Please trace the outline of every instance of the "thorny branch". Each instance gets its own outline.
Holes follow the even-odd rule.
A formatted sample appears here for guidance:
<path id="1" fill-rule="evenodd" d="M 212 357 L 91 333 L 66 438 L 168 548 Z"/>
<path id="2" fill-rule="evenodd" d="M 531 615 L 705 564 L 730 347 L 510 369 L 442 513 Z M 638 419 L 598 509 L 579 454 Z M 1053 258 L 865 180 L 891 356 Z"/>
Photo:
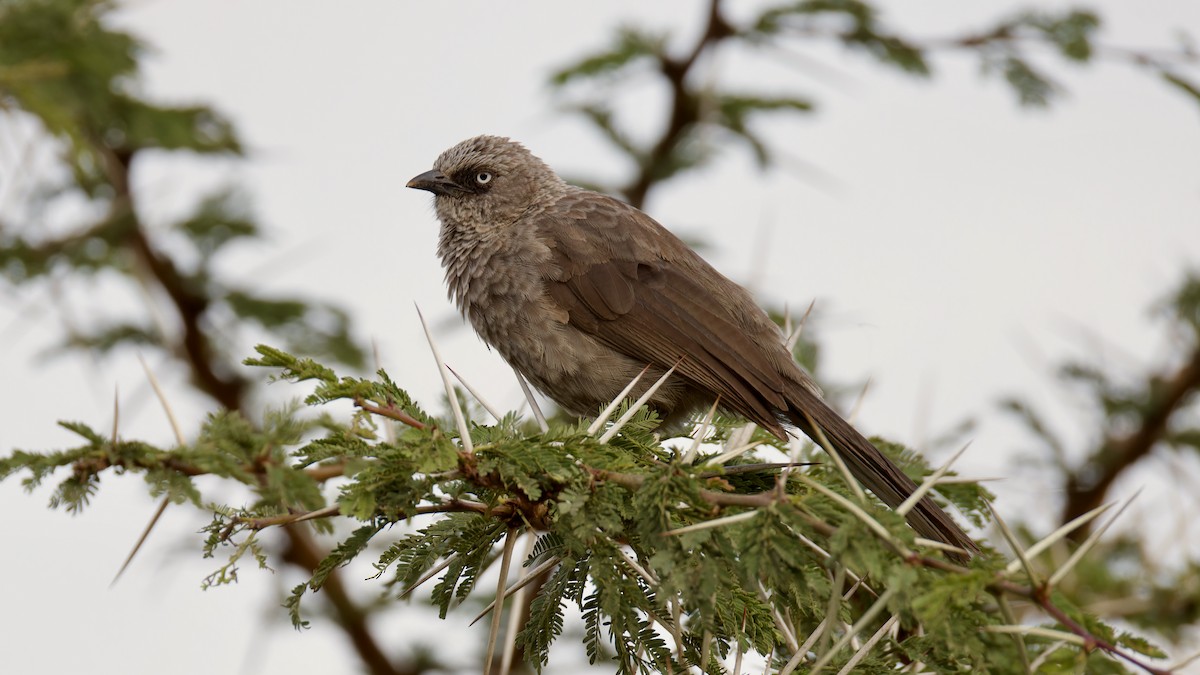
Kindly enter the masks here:
<path id="1" fill-rule="evenodd" d="M 706 99 L 708 92 L 697 88 L 694 82 L 697 63 L 728 39 L 743 36 L 746 30 L 728 20 L 722 10 L 722 0 L 709 0 L 706 11 L 706 23 L 695 42 L 680 57 L 674 57 L 665 51 L 655 54 L 655 68 L 669 91 L 669 101 L 665 124 L 660 134 L 643 149 L 624 142 L 616 143 L 636 162 L 636 174 L 617 191 L 633 206 L 643 208 L 649 192 L 659 184 L 670 178 L 681 147 L 695 126 L 707 122 L 712 109 Z M 990 51 L 1008 55 L 1024 45 L 1042 45 L 1064 50 L 1052 34 L 1026 25 L 1027 16 L 1002 22 L 994 28 L 958 36 L 918 39 L 883 36 L 904 45 L 921 57 L 931 51 L 970 50 L 986 54 Z M 1150 69 L 1190 91 L 1194 88 L 1174 76 L 1175 69 L 1200 63 L 1200 53 L 1188 44 L 1174 50 L 1133 48 L 1102 44 L 1087 39 L 1085 52 L 1069 54 L 1070 59 L 1085 60 L 1093 56 Z M 782 32 L 791 37 L 856 42 L 862 38 L 858 28 L 844 28 L 836 23 L 806 21 L 785 25 Z"/>
<path id="2" fill-rule="evenodd" d="M 1062 522 L 1066 522 L 1093 509 L 1102 503 L 1108 490 L 1122 472 L 1150 453 L 1167 432 L 1170 418 L 1185 405 L 1190 397 L 1200 392 L 1200 344 L 1189 358 L 1174 374 L 1164 379 L 1160 386 L 1152 388 L 1150 403 L 1141 415 L 1140 423 L 1135 430 L 1124 436 L 1108 436 L 1100 443 L 1100 449 L 1089 457 L 1084 467 L 1068 474 Z"/>
<path id="3" fill-rule="evenodd" d="M 1028 599 L 1067 630 L 1083 639 L 1088 649 L 1098 649 L 1155 675 L 1166 675 L 1167 671 L 1152 666 L 1093 633 L 1073 619 L 1052 601 L 1049 584 L 1028 586 L 1013 582 L 1001 571 L 986 587 L 996 595 L 1012 595 Z M 410 516 L 443 512 L 473 512 L 508 523 L 515 517 L 530 523 L 545 517 L 549 497 L 534 502 L 518 496 L 492 508 L 482 503 L 458 499 L 418 507 Z M 717 508 L 764 508 L 774 505 L 794 507 L 791 497 L 774 489 L 754 494 L 740 494 L 704 489 L 699 494 L 705 501 Z M 910 565 L 928 568 L 951 574 L 964 574 L 972 572 L 969 568 L 942 559 L 913 553 L 898 547 L 894 541 L 881 536 L 881 541 Z M 256 530 L 274 526 L 285 526 L 311 519 L 342 515 L 335 505 L 318 510 L 243 521 L 249 528 Z M 632 491 L 640 489 L 646 481 L 646 476 L 584 467 L 596 481 L 608 481 Z M 478 483 L 480 487 L 494 487 L 487 476 L 481 475 L 474 467 L 475 455 L 460 454 L 460 467 L 454 477 Z M 816 531 L 827 537 L 835 536 L 839 528 L 803 510 L 798 510 L 799 516 Z"/>
<path id="4" fill-rule="evenodd" d="M 687 83 L 690 74 L 701 55 L 721 41 L 735 34 L 733 29 L 721 12 L 721 0 L 710 0 L 707 13 L 708 17 L 707 23 L 699 39 L 685 57 L 677 59 L 664 55 L 659 58 L 658 68 L 670 87 L 670 111 L 666 126 L 657 140 L 645 154 L 639 157 L 637 174 L 620 192 L 630 204 L 638 208 L 643 208 L 648 193 L 652 187 L 669 175 L 668 169 L 678 145 L 683 141 L 690 127 L 702 122 L 703 108 L 696 93 L 690 90 Z"/>
<path id="5" fill-rule="evenodd" d="M 1097 648 L 1155 675 L 1169 675 L 1168 671 L 1157 668 L 1127 653 L 1111 643 L 1099 637 L 1072 619 L 1051 600 L 1049 584 L 1038 587 L 1026 586 L 1012 582 L 1000 572 L 988 586 L 993 593 L 1016 595 L 1030 600 L 1069 631 L 1085 640 L 1089 648 Z M 775 504 L 792 505 L 790 498 L 774 490 L 753 494 L 734 494 L 710 490 L 701 490 L 701 497 L 715 506 L 762 508 Z M 903 556 L 908 564 L 955 574 L 969 573 L 971 569 L 939 558 L 923 556 L 902 551 L 890 539 L 880 538 L 895 553 Z M 632 491 L 640 488 L 645 481 L 644 476 L 599 470 L 591 470 L 597 480 L 608 480 Z M 831 537 L 836 534 L 838 528 L 801 510 L 799 514 L 811 526 L 823 535 Z"/>
<path id="6" fill-rule="evenodd" d="M 194 288 L 170 259 L 155 250 L 139 220 L 129 178 L 136 154 L 136 149 L 117 149 L 108 151 L 106 171 L 114 192 L 110 218 L 129 221 L 127 245 L 138 254 L 152 281 L 163 290 L 174 308 L 183 331 L 176 349 L 188 365 L 196 387 L 230 411 L 245 410 L 249 383 L 241 377 L 220 374 L 213 359 L 216 350 L 209 335 L 203 328 L 204 315 L 209 310 L 209 298 Z M 335 569 L 326 582 L 324 595 L 334 610 L 334 614 L 366 668 L 373 675 L 406 675 L 414 671 L 394 665 L 384 652 L 367 624 L 367 612 L 347 594 L 340 576 Z M 283 529 L 289 543 L 283 558 L 311 575 L 325 555 L 307 529 L 291 527 Z M 323 479 L 341 474 L 330 466 L 313 468 Z M 189 473 L 186 466 L 173 467 L 188 476 L 203 473 L 193 467 L 194 473 Z M 267 467 L 261 464 L 252 468 L 259 473 L 266 471 Z M 97 140 L 94 147 L 105 148 L 106 144 Z"/>

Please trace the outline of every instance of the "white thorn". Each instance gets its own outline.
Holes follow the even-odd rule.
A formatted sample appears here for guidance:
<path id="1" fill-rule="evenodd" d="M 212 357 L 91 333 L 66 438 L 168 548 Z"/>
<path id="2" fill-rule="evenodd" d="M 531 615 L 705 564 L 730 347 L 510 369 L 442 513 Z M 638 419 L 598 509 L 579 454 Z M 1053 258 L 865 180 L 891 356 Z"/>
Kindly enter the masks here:
<path id="1" fill-rule="evenodd" d="M 548 424 L 530 388 L 522 374 L 514 368 L 513 371 L 540 428 L 543 433 L 548 431 Z"/>
<path id="2" fill-rule="evenodd" d="M 464 451 L 469 454 L 473 454 L 473 446 L 462 410 L 454 391 L 446 365 L 442 359 L 426 322 L 418 306 L 414 304 L 416 310 L 439 370 L 451 407 L 460 436 Z"/>
<path id="3" fill-rule="evenodd" d="M 595 435 L 600 428 L 606 423 L 611 416 L 613 412 L 626 397 L 640 379 L 648 370 L 650 366 L 647 365 L 630 381 L 620 393 L 615 396 L 588 428 L 586 433 L 590 436 Z"/>
<path id="4" fill-rule="evenodd" d="M 906 516 L 926 494 L 932 490 L 934 486 L 938 484 L 940 480 L 949 470 L 953 463 L 959 459 L 972 443 L 968 442 L 961 447 L 950 459 L 926 478 L 909 497 L 902 502 L 895 510 L 899 515 Z"/>
<path id="5" fill-rule="evenodd" d="M 712 425 L 720 399 L 719 395 L 714 401 L 702 423 L 695 429 L 695 437 L 692 443 L 682 459 L 682 463 L 686 465 L 692 464 L 704 437 Z"/>
<path id="6" fill-rule="evenodd" d="M 1139 488 L 1104 525 L 1096 529 L 1081 546 L 1077 548 L 1063 565 L 1053 573 L 1049 580 L 1048 584 L 1052 587 L 1058 584 L 1082 558 L 1098 541 L 1111 525 L 1117 521 L 1126 509 L 1142 492 Z"/>
<path id="7" fill-rule="evenodd" d="M 608 431 L 598 439 L 601 444 L 606 443 L 619 432 L 619 431 L 633 416 L 661 387 L 674 372 L 678 363 L 669 369 L 636 401 L 629 408 Z"/>
<path id="8" fill-rule="evenodd" d="M 1071 532 L 1097 517 L 1113 506 L 1116 502 L 1111 502 L 1100 506 L 1074 519 L 1048 535 L 1028 549 L 1027 556 L 1035 557 Z M 1022 567 L 1019 559 L 1013 559 L 1005 569 L 1008 574 L 1014 573 Z"/>

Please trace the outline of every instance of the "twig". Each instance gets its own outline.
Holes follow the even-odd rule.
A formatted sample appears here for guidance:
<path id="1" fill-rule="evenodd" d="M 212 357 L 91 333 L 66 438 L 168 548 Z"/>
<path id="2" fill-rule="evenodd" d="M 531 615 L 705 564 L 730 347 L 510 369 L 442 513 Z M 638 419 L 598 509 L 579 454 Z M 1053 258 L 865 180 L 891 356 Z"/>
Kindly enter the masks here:
<path id="1" fill-rule="evenodd" d="M 421 430 L 426 430 L 428 426 L 416 419 L 400 408 L 389 402 L 382 406 L 378 406 L 360 398 L 356 398 L 354 402 L 356 406 L 374 414 L 401 422 L 411 427 Z"/>
<path id="2" fill-rule="evenodd" d="M 240 523 L 245 525 L 247 529 L 258 530 L 276 526 L 284 526 L 315 519 L 333 517 L 341 514 L 339 505 L 335 504 L 311 511 L 284 514 L 276 516 L 239 520 Z M 442 503 L 417 506 L 408 517 L 436 513 L 471 512 L 486 514 L 489 510 L 486 504 L 455 499 Z"/>
<path id="3" fill-rule="evenodd" d="M 1066 487 L 1067 494 L 1061 519 L 1066 522 L 1099 506 L 1103 501 L 1109 489 L 1123 471 L 1151 452 L 1166 432 L 1171 418 L 1200 387 L 1200 345 L 1196 345 L 1188 361 L 1173 374 L 1164 376 L 1153 390 L 1148 407 L 1141 415 L 1141 423 L 1135 431 L 1125 436 L 1108 436 L 1100 443 L 1098 451 L 1090 457 L 1086 466 L 1068 476 Z"/>

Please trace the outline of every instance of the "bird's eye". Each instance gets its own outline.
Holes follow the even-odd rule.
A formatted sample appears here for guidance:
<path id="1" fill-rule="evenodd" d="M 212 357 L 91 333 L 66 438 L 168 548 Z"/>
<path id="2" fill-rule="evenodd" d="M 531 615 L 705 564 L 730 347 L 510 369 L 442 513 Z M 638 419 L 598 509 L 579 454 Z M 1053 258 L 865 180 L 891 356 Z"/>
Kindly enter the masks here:
<path id="1" fill-rule="evenodd" d="M 488 183 L 492 180 L 493 176 L 490 172 L 479 172 L 475 178 L 476 182 L 481 185 L 484 185 Z"/>

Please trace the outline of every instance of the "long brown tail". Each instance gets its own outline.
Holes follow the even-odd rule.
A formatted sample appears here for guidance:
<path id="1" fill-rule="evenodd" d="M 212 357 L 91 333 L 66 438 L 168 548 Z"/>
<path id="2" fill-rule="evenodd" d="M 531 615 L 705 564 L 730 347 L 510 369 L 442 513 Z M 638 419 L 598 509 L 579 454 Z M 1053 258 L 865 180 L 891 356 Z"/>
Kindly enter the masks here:
<path id="1" fill-rule="evenodd" d="M 820 428 L 825 437 L 839 454 L 853 476 L 880 499 L 891 507 L 896 508 L 915 492 L 918 486 L 889 459 L 814 393 L 802 387 L 798 387 L 786 394 L 791 408 L 786 412 L 789 421 L 814 440 L 819 439 L 813 424 Z M 952 519 L 926 495 L 907 514 L 907 521 L 921 536 L 964 549 L 972 554 L 980 552 L 978 546 Z"/>

